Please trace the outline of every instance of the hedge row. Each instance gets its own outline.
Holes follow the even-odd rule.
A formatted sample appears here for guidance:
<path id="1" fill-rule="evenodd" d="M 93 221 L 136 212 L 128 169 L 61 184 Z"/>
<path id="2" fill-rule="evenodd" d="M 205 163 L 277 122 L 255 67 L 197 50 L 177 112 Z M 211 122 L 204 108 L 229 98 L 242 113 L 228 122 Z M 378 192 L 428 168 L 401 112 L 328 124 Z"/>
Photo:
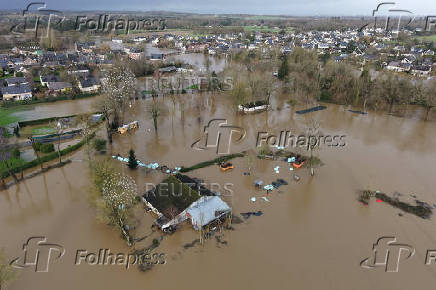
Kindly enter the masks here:
<path id="1" fill-rule="evenodd" d="M 184 173 L 197 169 L 203 168 L 211 165 L 223 163 L 231 159 L 238 157 L 244 157 L 244 153 L 235 153 L 237 154 L 232 154 L 219 157 L 212 160 L 199 163 L 190 167 L 182 167 L 180 171 L 180 172 Z"/>
<path id="2" fill-rule="evenodd" d="M 19 126 L 21 127 L 35 125 L 43 124 L 56 120 L 60 118 L 69 118 L 77 116 L 75 115 L 68 115 L 70 116 L 54 117 L 44 118 L 32 120 L 26 121 L 22 121 L 18 122 Z"/>

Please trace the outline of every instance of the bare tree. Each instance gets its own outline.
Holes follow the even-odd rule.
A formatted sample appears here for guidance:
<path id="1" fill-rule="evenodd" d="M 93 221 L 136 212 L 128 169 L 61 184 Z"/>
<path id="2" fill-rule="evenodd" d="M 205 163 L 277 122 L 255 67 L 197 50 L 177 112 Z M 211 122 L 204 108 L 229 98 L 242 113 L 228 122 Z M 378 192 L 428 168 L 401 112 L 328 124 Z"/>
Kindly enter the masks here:
<path id="1" fill-rule="evenodd" d="M 35 140 L 31 135 L 28 139 L 30 142 L 32 149 L 33 149 L 36 156 L 42 172 L 44 171 L 43 162 L 43 161 L 40 157 Z"/>
<path id="2" fill-rule="evenodd" d="M 310 118 L 309 120 L 308 118 L 308 124 L 306 129 L 306 133 L 307 143 L 306 148 L 309 154 L 308 166 L 309 166 L 311 176 L 314 176 L 314 151 L 320 148 L 318 143 L 319 137 L 319 128 L 320 126 L 318 121 L 314 118 Z"/>
<path id="3" fill-rule="evenodd" d="M 61 153 L 60 149 L 61 137 L 65 130 L 66 126 L 64 122 L 63 118 L 57 118 L 50 124 L 53 128 L 58 138 L 57 147 L 59 163 L 62 163 Z"/>
<path id="4" fill-rule="evenodd" d="M 161 107 L 157 100 L 155 98 L 148 107 L 148 112 L 153 121 L 154 128 L 156 133 L 157 133 L 158 127 L 158 119 L 161 114 Z"/>
<path id="5" fill-rule="evenodd" d="M 427 121 L 429 117 L 431 109 L 432 110 L 435 106 L 436 108 L 436 79 L 434 78 L 433 78 L 424 92 L 425 96 L 421 101 L 422 107 L 423 105 L 426 110 L 425 121 Z"/>

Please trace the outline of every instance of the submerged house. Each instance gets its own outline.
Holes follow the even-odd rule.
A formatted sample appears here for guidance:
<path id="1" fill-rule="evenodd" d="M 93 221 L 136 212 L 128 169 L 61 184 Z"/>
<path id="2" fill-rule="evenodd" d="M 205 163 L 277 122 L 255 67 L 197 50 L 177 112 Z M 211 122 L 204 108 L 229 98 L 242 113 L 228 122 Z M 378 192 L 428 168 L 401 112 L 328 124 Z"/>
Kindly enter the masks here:
<path id="1" fill-rule="evenodd" d="M 186 217 L 190 220 L 192 225 L 195 230 L 199 230 L 205 226 L 208 225 L 216 220 L 226 216 L 231 213 L 231 209 L 220 197 L 216 196 L 203 196 L 186 209 Z"/>
<path id="2" fill-rule="evenodd" d="M 151 190 L 145 193 L 142 199 L 147 206 L 157 217 L 155 224 L 163 231 L 172 231 L 179 225 L 187 220 L 190 221 L 195 230 L 199 230 L 215 222 L 219 223 L 231 215 L 231 209 L 223 200 L 208 189 L 201 185 L 201 181 L 181 174 L 171 175 Z"/>

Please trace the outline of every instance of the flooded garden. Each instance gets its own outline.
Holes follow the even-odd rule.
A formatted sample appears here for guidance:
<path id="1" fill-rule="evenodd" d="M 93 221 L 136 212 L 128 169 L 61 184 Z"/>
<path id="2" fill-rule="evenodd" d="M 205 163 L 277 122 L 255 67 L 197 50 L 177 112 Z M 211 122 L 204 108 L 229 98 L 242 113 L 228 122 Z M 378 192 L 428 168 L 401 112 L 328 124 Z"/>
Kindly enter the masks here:
<path id="1" fill-rule="evenodd" d="M 0 243 L 9 255 L 19 257 L 23 243 L 31 236 L 47 236 L 50 242 L 62 245 L 66 249 L 64 258 L 50 264 L 50 281 L 45 277 L 49 273 L 36 273 L 30 269 L 23 269 L 9 289 L 45 288 L 86 289 L 99 285 L 103 279 L 108 289 L 148 287 L 154 289 L 169 289 L 198 282 L 212 289 L 220 289 L 231 282 L 232 288 L 253 289 L 274 288 L 291 285 L 300 289 L 330 288 L 341 289 L 367 289 L 376 285 L 381 289 L 413 287 L 415 278 L 423 281 L 423 285 L 431 285 L 436 281 L 432 268 L 424 268 L 425 249 L 434 248 L 436 239 L 433 218 L 422 219 L 387 203 L 394 198 L 411 205 L 414 197 L 432 207 L 436 202 L 434 190 L 435 132 L 436 124 L 413 118 L 403 118 L 371 111 L 367 114 L 354 114 L 345 106 L 324 103 L 325 109 L 298 115 L 306 106 L 289 104 L 286 98 L 279 96 L 270 100 L 271 109 L 252 114 L 238 113 L 230 98 L 223 93 L 200 93 L 159 97 L 160 114 L 156 128 L 149 110 L 151 99 L 136 99 L 126 108 L 125 123 L 138 121 L 139 127 L 122 134 L 113 134 L 113 144 L 108 144 L 106 152 L 94 155 L 97 160 L 110 159 L 112 166 L 135 181 L 138 195 L 146 194 L 149 184 L 156 185 L 169 176 L 166 172 L 139 166 L 134 170 L 111 156 L 128 157 L 130 148 L 143 164 L 158 163 L 172 169 L 192 168 L 183 175 L 193 179 L 200 180 L 213 191 L 230 207 L 233 215 L 231 225 L 210 230 L 204 237 L 188 223 L 182 223 L 173 234 L 167 234 L 154 227 L 156 217 L 140 202 L 134 206 L 133 248 L 129 247 L 120 235 L 120 231 L 97 222 L 95 208 L 89 204 L 89 189 L 92 185 L 85 147 L 70 154 L 71 163 L 23 181 L 0 192 Z M 407 275 L 392 277 L 383 272 L 364 272 L 359 265 L 360 261 L 371 255 L 372 246 L 380 236 L 393 236 L 416 247 L 418 258 L 405 263 L 402 269 Z M 313 153 L 304 148 L 281 148 L 281 143 L 269 152 L 272 158 L 258 158 L 263 148 L 258 146 L 259 131 L 271 136 L 280 136 L 282 130 L 304 135 L 315 119 L 319 126 L 319 135 L 343 136 L 344 146 L 321 146 Z M 214 161 L 202 167 L 196 165 L 218 158 L 216 148 L 197 150 L 191 145 L 205 137 L 205 128 L 212 119 L 226 120 L 227 124 L 245 130 L 244 139 L 231 143 L 229 154 L 242 154 L 226 161 L 232 165 L 228 171 Z M 117 265 L 76 265 L 76 249 L 96 251 L 107 248 L 112 252 L 152 251 L 164 257 L 151 269 L 127 268 Z M 62 116 L 94 111 L 95 97 L 84 100 L 60 102 L 38 106 L 35 110 L 23 111 L 23 118 Z M 280 155 L 280 151 L 296 151 L 306 157 L 312 153 L 320 162 L 313 166 L 313 175 L 308 165 L 297 168 L 290 154 Z M 386 192 L 385 196 L 376 196 L 367 206 L 358 201 L 361 190 Z M 105 139 L 105 130 L 101 127 L 96 136 Z M 389 195 L 397 191 L 407 193 L 402 196 Z M 217 135 L 209 129 L 208 134 Z"/>

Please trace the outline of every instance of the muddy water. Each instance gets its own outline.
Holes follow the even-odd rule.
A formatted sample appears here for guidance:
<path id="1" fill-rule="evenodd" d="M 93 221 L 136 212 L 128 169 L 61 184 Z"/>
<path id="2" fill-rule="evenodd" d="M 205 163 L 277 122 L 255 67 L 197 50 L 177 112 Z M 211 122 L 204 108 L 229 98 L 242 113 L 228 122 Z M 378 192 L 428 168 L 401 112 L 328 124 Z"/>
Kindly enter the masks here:
<path id="1" fill-rule="evenodd" d="M 41 104 L 29 106 L 24 110 L 13 114 L 20 118 L 20 121 L 24 121 L 36 119 L 55 117 L 60 117 L 64 116 L 77 114 L 94 112 L 98 109 L 93 105 L 100 96 L 95 96 L 97 97 L 93 97 L 70 101 L 61 101 L 50 103 Z"/>
<path id="2" fill-rule="evenodd" d="M 209 60 L 210 71 L 214 71 L 217 73 L 221 72 L 224 68 L 226 63 L 224 57 L 215 57 L 207 55 L 200 53 L 191 53 L 187 54 L 184 54 L 172 56 L 169 57 L 169 59 L 179 60 L 191 65 L 196 69 L 205 72 L 207 68 L 206 63 L 206 59 L 210 59 Z"/>
<path id="3" fill-rule="evenodd" d="M 141 126 L 139 130 L 123 136 L 117 135 L 109 151 L 126 155 L 130 148 L 135 149 L 138 158 L 145 162 L 154 161 L 171 166 L 187 166 L 216 157 L 214 150 L 196 151 L 190 145 L 200 137 L 204 126 L 211 118 L 226 118 L 231 125 L 246 128 L 247 134 L 243 141 L 231 147 L 232 152 L 255 149 L 257 131 L 264 131 L 278 134 L 282 130 L 290 130 L 298 135 L 316 118 L 324 134 L 346 135 L 346 146 L 339 148 L 322 147 L 317 153 L 325 165 L 315 170 L 315 177 L 311 178 L 306 169 L 295 171 L 302 178 L 298 183 L 294 181 L 287 165 L 282 161 L 267 161 L 254 158 L 249 172 L 247 158 L 234 159 L 235 170 L 222 173 L 214 166 L 190 172 L 189 176 L 202 178 L 207 182 L 232 183 L 233 195 L 225 193 L 223 199 L 233 207 L 234 213 L 262 210 L 263 216 L 252 216 L 241 224 L 234 224 L 234 231 L 224 231 L 222 240 L 228 241 L 227 245 L 218 244 L 214 239 L 207 241 L 205 245 L 184 249 L 183 245 L 198 238 L 196 233 L 187 226 L 172 236 L 166 236 L 157 251 L 166 253 L 167 264 L 157 266 L 147 273 L 140 273 L 134 268 L 126 270 L 119 266 L 74 266 L 75 250 L 109 248 L 114 252 L 129 251 L 117 233 L 95 221 L 95 211 L 87 204 L 86 191 L 89 185 L 86 162 L 79 162 L 85 157 L 81 151 L 73 155 L 74 162 L 60 169 L 56 169 L 0 193 L 0 242 L 10 258 L 20 255 L 20 249 L 26 238 L 35 235 L 46 235 L 50 242 L 63 245 L 67 250 L 62 260 L 52 262 L 49 273 L 36 273 L 29 269 L 22 270 L 10 289 L 137 289 L 203 289 L 263 289 L 268 288 L 325 289 L 427 289 L 436 282 L 436 265 L 424 266 L 426 250 L 436 248 L 435 220 L 423 220 L 408 214 L 400 217 L 397 210 L 386 204 L 372 202 L 367 208 L 356 201 L 356 191 L 362 188 L 378 189 L 390 193 L 396 191 L 415 194 L 420 200 L 435 204 L 434 179 L 436 155 L 435 123 L 378 114 L 358 115 L 346 111 L 340 106 L 328 105 L 328 109 L 306 115 L 295 115 L 295 110 L 280 100 L 274 102 L 272 111 L 246 116 L 236 115 L 231 109 L 231 102 L 223 96 L 201 96 L 183 95 L 184 111 L 177 99 L 175 107 L 169 98 L 162 102 L 163 108 L 157 135 L 154 131 L 152 120 L 145 114 L 148 101 L 137 101 L 126 115 L 126 121 L 139 120 Z M 386 273 L 381 269 L 364 269 L 359 266 L 360 261 L 370 256 L 373 243 L 381 236 L 395 236 L 399 243 L 413 245 L 416 250 L 415 256 L 401 263 L 399 273 Z M 279 177 L 290 183 L 268 195 L 269 203 L 259 199 L 264 193 L 253 188 L 253 181 L 259 178 L 269 183 Z M 159 173 L 138 170 L 133 173 L 123 166 L 123 171 L 136 178 L 140 191 L 146 182 L 157 182 L 164 177 Z M 137 231 L 138 236 L 149 235 L 152 219 L 148 214 L 142 213 Z M 154 233 L 141 244 L 147 245 L 160 234 Z M 273 169 L 280 165 L 280 173 L 276 174 Z M 253 203 L 249 201 L 252 196 L 259 198 Z"/>

